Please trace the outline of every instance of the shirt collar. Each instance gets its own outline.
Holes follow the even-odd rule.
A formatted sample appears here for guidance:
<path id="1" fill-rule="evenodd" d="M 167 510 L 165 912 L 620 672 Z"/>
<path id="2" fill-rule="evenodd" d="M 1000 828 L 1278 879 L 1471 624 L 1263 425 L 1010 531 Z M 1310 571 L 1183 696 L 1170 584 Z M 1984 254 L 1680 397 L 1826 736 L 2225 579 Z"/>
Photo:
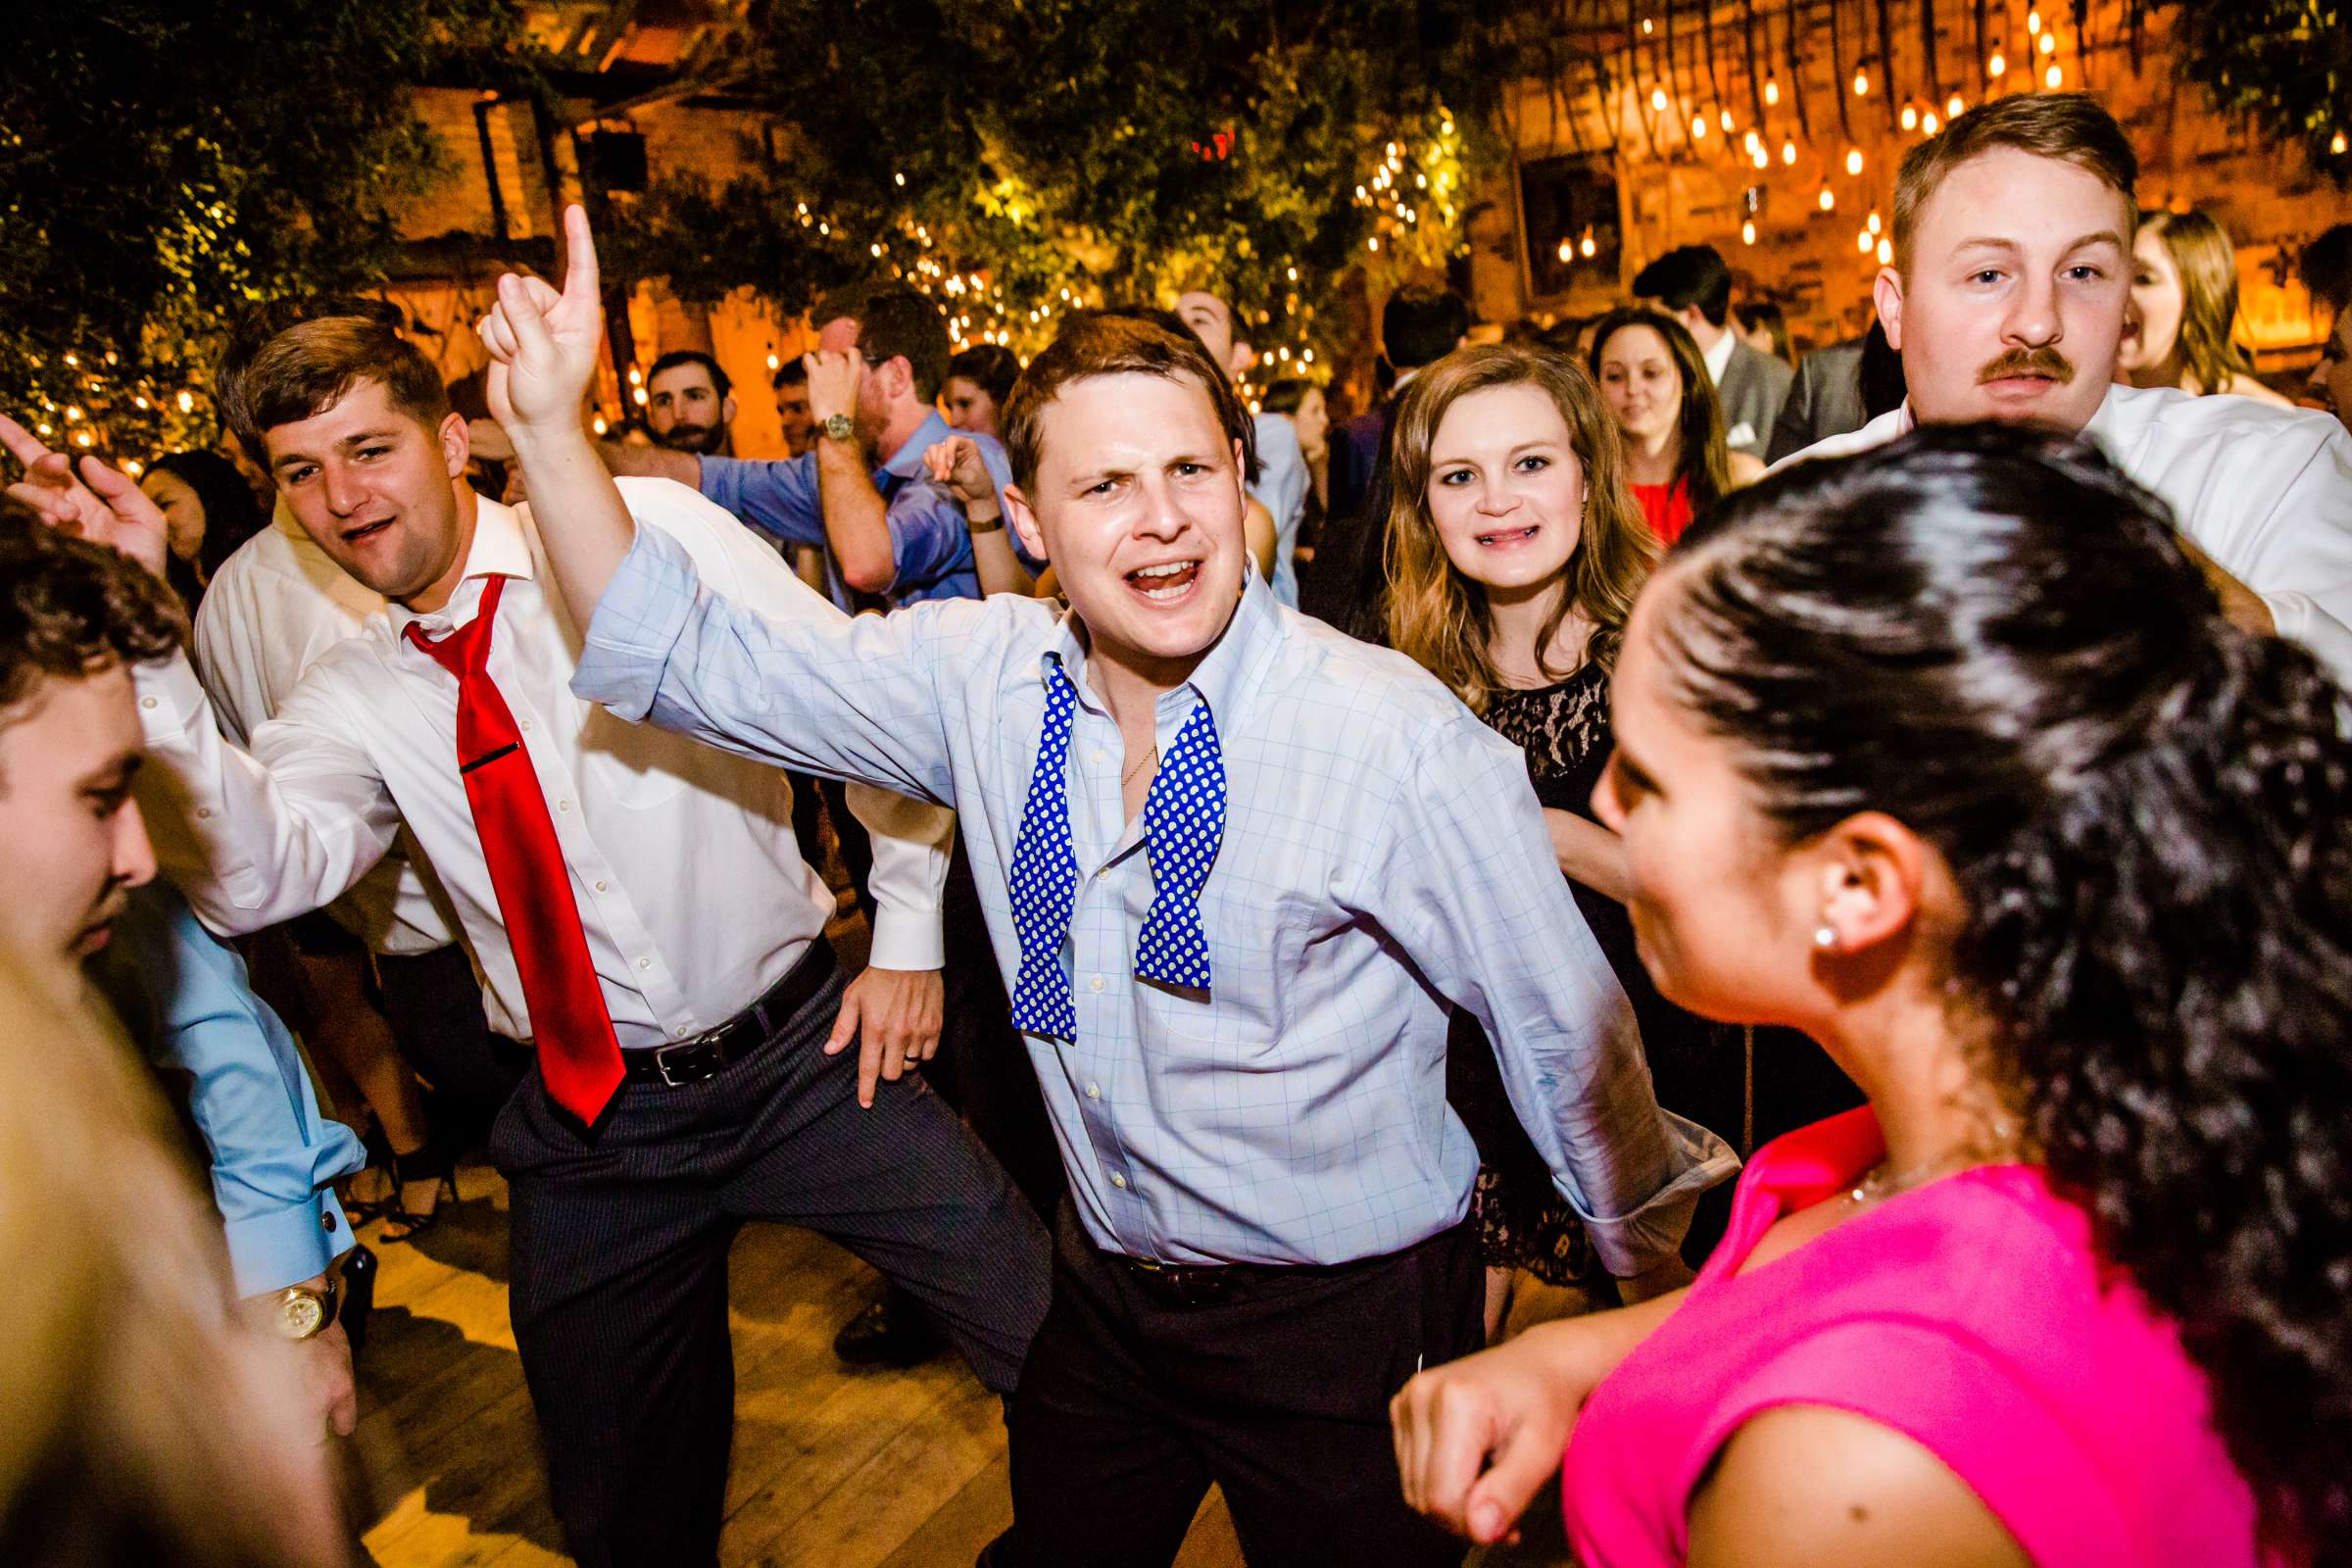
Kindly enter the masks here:
<path id="1" fill-rule="evenodd" d="M 1221 734 L 1229 737 L 1243 720 L 1250 699 L 1259 690 L 1286 634 L 1279 603 L 1252 561 L 1249 565 L 1242 598 L 1224 631 L 1186 682 L 1160 697 L 1157 716 L 1162 727 L 1185 716 L 1185 693 L 1207 705 Z M 1063 612 L 1040 657 L 1040 680 L 1051 681 L 1058 671 L 1070 679 L 1081 703 L 1101 712 L 1101 703 L 1087 684 L 1087 652 L 1075 611 Z"/>
<path id="2" fill-rule="evenodd" d="M 2103 444 L 2111 441 L 2117 433 L 2117 426 L 2123 416 L 2122 405 L 2127 399 L 2140 396 L 2141 389 L 2111 383 L 2104 393 L 2100 405 L 2079 434 Z M 1893 413 L 1894 423 L 1888 439 L 1908 433 L 1917 427 L 1919 422 L 1914 409 L 1907 399 Z"/>
<path id="3" fill-rule="evenodd" d="M 1714 346 L 1704 351 L 1703 359 L 1712 380 L 1720 386 L 1738 345 L 1737 334 L 1727 325 Z"/>
<path id="4" fill-rule="evenodd" d="M 535 563 L 522 514 L 518 510 L 477 495 L 474 532 L 458 588 L 443 610 L 420 615 L 397 604 L 386 605 L 396 633 L 413 621 L 426 621 L 428 631 L 457 624 L 456 612 L 462 600 L 469 606 L 479 595 L 466 596 L 466 585 L 494 575 L 535 580 Z"/>
<path id="5" fill-rule="evenodd" d="M 928 447 L 947 440 L 956 433 L 934 408 L 926 418 L 889 460 L 876 467 L 877 475 L 887 474 L 901 480 L 914 479 L 923 472 L 923 459 Z"/>

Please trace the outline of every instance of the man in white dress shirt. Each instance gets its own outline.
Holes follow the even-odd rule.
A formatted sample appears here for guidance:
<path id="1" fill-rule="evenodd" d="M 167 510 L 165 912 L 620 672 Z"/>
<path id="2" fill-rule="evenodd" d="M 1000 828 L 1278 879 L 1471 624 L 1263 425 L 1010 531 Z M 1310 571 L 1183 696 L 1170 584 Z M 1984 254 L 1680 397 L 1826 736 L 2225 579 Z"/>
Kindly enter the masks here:
<path id="1" fill-rule="evenodd" d="M 2352 436 L 2328 416 L 2240 398 L 2114 385 L 2114 370 L 2132 272 L 2136 161 L 2123 130 L 2093 99 L 2082 94 L 2031 94 L 1992 101 L 1964 114 L 1905 157 L 1896 187 L 1892 262 L 1876 279 L 1876 305 L 1908 380 L 1908 403 L 1855 432 L 1822 442 L 1785 461 L 1849 454 L 1887 442 L 1920 421 L 2019 420 L 2084 434 L 2128 474 L 2165 500 L 2234 622 L 2299 640 L 2344 678 L 2352 679 Z"/>
<path id="2" fill-rule="evenodd" d="M 940 1019 L 938 899 L 952 818 L 894 795 L 852 792 L 876 836 L 874 966 L 845 992 L 823 930 L 835 905 L 794 845 L 787 787 L 776 770 L 610 716 L 568 693 L 581 638 L 549 574 L 530 514 L 477 498 L 463 482 L 466 435 L 429 363 L 379 321 L 329 317 L 279 333 L 222 392 L 232 428 L 265 456 L 289 511 L 337 565 L 391 601 L 387 612 L 320 656 L 246 751 L 227 743 L 184 656 L 140 669 L 136 680 L 150 766 L 194 839 L 172 868 L 208 923 L 232 934 L 280 922 L 345 893 L 409 826 L 448 892 L 485 985 L 493 1027 L 537 1046 L 535 1066 L 500 1116 L 491 1148 L 511 1186 L 512 1313 L 568 1546 L 584 1565 L 715 1563 L 733 1416 L 726 1285 L 727 1243 L 746 1218 L 785 1219 L 828 1234 L 898 1279 L 934 1311 L 986 1384 L 1009 1391 L 1046 1305 L 1048 1238 L 1000 1169 L 907 1068 L 928 1053 Z M 839 616 L 730 517 L 681 486 L 645 480 L 631 498 L 729 593 L 776 618 Z M 47 468 L 47 514 L 161 569 L 162 519 L 118 474 L 85 463 L 86 488 Z"/>

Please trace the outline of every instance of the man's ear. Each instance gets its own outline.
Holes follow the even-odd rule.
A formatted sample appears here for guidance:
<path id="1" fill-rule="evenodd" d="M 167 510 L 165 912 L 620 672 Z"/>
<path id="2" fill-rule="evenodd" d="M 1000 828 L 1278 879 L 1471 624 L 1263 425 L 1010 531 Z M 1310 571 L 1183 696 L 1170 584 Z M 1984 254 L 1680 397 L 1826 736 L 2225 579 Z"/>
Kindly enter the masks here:
<path id="1" fill-rule="evenodd" d="M 1026 552 L 1034 560 L 1047 563 L 1051 559 L 1037 514 L 1020 488 L 1009 483 L 1003 487 L 1003 499 L 1006 515 Z"/>
<path id="2" fill-rule="evenodd" d="M 1258 363 L 1258 358 L 1252 345 L 1247 340 L 1237 335 L 1233 340 L 1227 367 L 1231 375 L 1237 379 L 1246 374 Z"/>
<path id="3" fill-rule="evenodd" d="M 1874 302 L 1889 346 L 1898 352 L 1902 349 L 1901 321 L 1903 302 L 1902 277 L 1897 270 L 1890 266 L 1881 270 L 1874 282 Z"/>
<path id="4" fill-rule="evenodd" d="M 464 474 L 470 455 L 470 443 L 466 419 L 453 411 L 441 423 L 436 433 L 444 457 L 448 476 L 455 480 Z"/>
<path id="5" fill-rule="evenodd" d="M 722 428 L 729 426 L 735 421 L 738 414 L 738 405 L 734 396 L 731 392 L 722 399 L 720 422 Z"/>

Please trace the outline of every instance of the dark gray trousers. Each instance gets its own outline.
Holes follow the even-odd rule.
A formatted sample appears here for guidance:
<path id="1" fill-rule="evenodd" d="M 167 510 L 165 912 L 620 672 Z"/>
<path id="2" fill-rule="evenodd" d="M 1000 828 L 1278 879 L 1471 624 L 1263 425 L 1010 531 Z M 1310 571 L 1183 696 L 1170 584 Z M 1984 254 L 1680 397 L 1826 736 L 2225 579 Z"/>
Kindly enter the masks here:
<path id="1" fill-rule="evenodd" d="M 998 1164 L 916 1075 L 882 1085 L 870 1110 L 856 1104 L 857 1049 L 827 1057 L 820 1048 L 837 1014 L 843 983 L 837 973 L 759 1051 L 696 1086 L 624 1084 L 591 1142 L 551 1102 L 535 1066 L 498 1117 L 490 1149 L 512 1191 L 512 1321 L 546 1449 L 554 1503 L 569 1548 L 584 1568 L 685 1568 L 715 1563 L 733 1425 L 733 1366 L 727 1315 L 727 1250 L 742 1221 L 760 1218 L 804 1226 L 838 1241 L 925 1303 L 987 1387 L 1010 1391 L 1048 1305 L 1051 1250 L 1047 1231 Z"/>

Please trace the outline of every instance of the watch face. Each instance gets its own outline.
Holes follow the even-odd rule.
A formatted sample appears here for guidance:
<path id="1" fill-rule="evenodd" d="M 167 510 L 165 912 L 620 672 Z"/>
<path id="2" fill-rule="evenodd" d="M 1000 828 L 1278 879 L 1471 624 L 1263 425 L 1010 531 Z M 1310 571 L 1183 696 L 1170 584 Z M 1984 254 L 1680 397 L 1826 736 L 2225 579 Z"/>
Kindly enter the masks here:
<path id="1" fill-rule="evenodd" d="M 823 425 L 824 433 L 837 442 L 847 442 L 854 434 L 854 422 L 848 415 L 836 414 L 825 420 Z"/>
<path id="2" fill-rule="evenodd" d="M 289 1291 L 280 1307 L 282 1332 L 290 1339 L 306 1339 L 318 1333 L 324 1325 L 325 1301 L 319 1295 L 306 1291 Z"/>

